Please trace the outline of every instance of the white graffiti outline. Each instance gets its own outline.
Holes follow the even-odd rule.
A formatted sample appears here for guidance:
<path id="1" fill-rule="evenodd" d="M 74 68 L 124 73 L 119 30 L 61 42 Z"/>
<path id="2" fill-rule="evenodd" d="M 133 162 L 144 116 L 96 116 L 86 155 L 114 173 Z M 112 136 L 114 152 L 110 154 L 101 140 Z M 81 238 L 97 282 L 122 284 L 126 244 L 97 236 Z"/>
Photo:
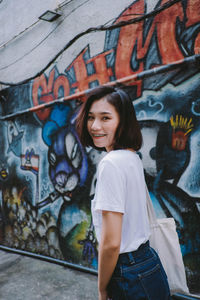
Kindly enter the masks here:
<path id="1" fill-rule="evenodd" d="M 159 109 L 151 116 L 154 118 L 160 113 L 164 110 L 164 106 L 161 102 L 150 99 L 149 101 L 148 99 L 148 105 L 150 108 L 154 107 L 158 105 L 160 105 L 160 109 Z M 145 110 L 140 110 L 140 111 L 137 116 L 138 119 L 147 119 L 147 114 Z"/>
<path id="2" fill-rule="evenodd" d="M 138 113 L 137 117 L 138 121 L 140 119 L 146 119 L 147 117 L 146 111 L 142 110 Z"/>
<path id="3" fill-rule="evenodd" d="M 164 107 L 164 106 L 161 102 L 152 100 L 151 98 L 148 102 L 149 107 L 153 107 L 157 105 L 160 105 L 162 107 L 158 110 L 157 111 L 153 116 L 154 117 L 156 117 L 159 113 L 163 111 Z"/>
<path id="4" fill-rule="evenodd" d="M 197 105 L 197 101 L 200 105 L 200 100 L 199 98 L 196 102 L 192 102 L 191 112 L 195 115 L 198 116 L 200 116 L 200 113 L 195 112 L 195 108 L 194 110 L 195 105 Z"/>

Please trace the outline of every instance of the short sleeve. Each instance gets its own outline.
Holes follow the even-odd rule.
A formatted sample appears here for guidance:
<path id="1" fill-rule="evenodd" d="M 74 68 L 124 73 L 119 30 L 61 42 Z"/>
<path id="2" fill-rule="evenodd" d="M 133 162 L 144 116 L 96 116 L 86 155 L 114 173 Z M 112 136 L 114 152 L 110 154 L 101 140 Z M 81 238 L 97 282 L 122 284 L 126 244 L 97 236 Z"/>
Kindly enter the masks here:
<path id="1" fill-rule="evenodd" d="M 95 195 L 95 210 L 104 210 L 125 213 L 125 185 L 126 187 L 125 176 L 122 169 L 120 170 L 119 166 L 113 162 L 106 160 L 99 163 L 97 178 L 97 183 Z"/>

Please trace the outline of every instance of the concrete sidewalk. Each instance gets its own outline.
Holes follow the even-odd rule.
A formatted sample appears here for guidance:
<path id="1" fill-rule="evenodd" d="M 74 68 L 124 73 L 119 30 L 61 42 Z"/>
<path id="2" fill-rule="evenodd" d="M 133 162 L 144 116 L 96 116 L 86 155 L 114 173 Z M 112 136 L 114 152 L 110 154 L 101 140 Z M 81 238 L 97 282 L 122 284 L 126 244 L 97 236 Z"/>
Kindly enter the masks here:
<path id="1" fill-rule="evenodd" d="M 0 300 L 98 300 L 97 285 L 97 276 L 65 267 L 57 264 L 44 261 L 36 258 L 32 258 L 27 256 L 15 254 L 11 252 L 0 250 Z M 192 299 L 198 299 L 196 298 L 189 297 L 184 298 L 178 295 L 173 297 L 173 300 Z"/>
<path id="2" fill-rule="evenodd" d="M 29 257 L 0 250 L 0 299 L 3 300 L 41 300 L 39 299 L 48 300 L 93 300 L 98 299 L 97 288 L 97 276 L 72 269 L 52 263 Z"/>

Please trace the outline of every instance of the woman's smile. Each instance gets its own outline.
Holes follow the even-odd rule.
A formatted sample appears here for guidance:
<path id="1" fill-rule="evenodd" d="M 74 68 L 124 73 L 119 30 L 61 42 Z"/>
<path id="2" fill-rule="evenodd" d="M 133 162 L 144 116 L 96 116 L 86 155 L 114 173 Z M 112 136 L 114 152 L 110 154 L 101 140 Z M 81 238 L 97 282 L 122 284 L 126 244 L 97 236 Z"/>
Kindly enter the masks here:
<path id="1" fill-rule="evenodd" d="M 96 134 L 92 133 L 92 137 L 95 138 L 100 138 L 106 136 L 105 134 Z"/>

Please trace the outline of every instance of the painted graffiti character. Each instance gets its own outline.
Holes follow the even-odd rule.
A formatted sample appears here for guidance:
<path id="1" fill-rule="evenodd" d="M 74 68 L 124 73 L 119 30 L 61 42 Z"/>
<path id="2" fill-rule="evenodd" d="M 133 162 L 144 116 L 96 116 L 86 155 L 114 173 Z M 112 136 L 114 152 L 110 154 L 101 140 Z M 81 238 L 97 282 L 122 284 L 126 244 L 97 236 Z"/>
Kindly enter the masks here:
<path id="1" fill-rule="evenodd" d="M 49 176 L 54 188 L 54 189 L 46 198 L 39 202 L 37 206 L 42 209 L 46 206 L 54 202 L 58 202 L 59 210 L 58 208 L 57 224 L 59 236 L 59 243 L 63 256 L 67 260 L 71 260 L 76 250 L 68 247 L 68 240 L 74 237 L 74 231 L 79 230 L 83 231 L 83 223 L 89 219 L 87 213 L 89 206 L 89 195 L 90 187 L 89 183 L 93 174 L 91 167 L 90 174 L 88 174 L 88 158 L 84 148 L 81 144 L 75 129 L 75 121 L 76 113 L 72 112 L 70 105 L 58 105 L 53 108 L 48 119 L 44 125 L 42 134 L 45 142 L 48 146 Z M 96 251 L 96 243 L 92 248 L 87 246 L 88 244 L 76 241 L 77 245 L 76 251 L 82 244 L 82 256 L 85 256 L 87 263 L 92 264 L 94 260 L 89 250 Z M 88 239 L 87 232 L 85 232 L 85 238 Z"/>
<path id="2" fill-rule="evenodd" d="M 18 128 L 18 127 L 17 123 L 12 121 L 8 121 L 7 131 L 8 143 L 9 147 L 8 148 L 7 153 L 12 152 L 18 157 L 20 157 L 22 150 L 22 138 L 24 134 L 24 132 Z"/>
<path id="3" fill-rule="evenodd" d="M 110 86 L 105 87 L 101 86 L 92 90 L 81 110 L 77 119 L 77 129 L 79 133 L 81 142 L 85 146 L 92 146 L 99 149 L 105 149 L 107 153 L 98 165 L 96 190 L 94 199 L 92 201 L 92 216 L 97 238 L 99 243 L 98 276 L 98 280 L 99 300 L 104 300 L 111 298 L 114 300 L 134 300 L 147 298 L 152 300 L 159 299 L 170 299 L 170 293 L 166 275 L 157 253 L 149 246 L 149 239 L 150 231 L 147 213 L 146 200 L 145 182 L 143 169 L 141 161 L 136 152 L 140 149 L 142 142 L 142 137 L 138 121 L 137 121 L 133 105 L 128 96 L 122 89 L 116 89 Z M 144 283 L 138 281 L 138 274 L 145 274 L 149 278 Z M 126 272 L 121 272 L 122 269 L 126 269 Z M 158 270 L 154 271 L 156 266 L 158 266 Z M 146 262 L 148 257 L 148 265 Z"/>
<path id="4" fill-rule="evenodd" d="M 84 261 L 88 261 L 89 264 L 91 264 L 93 259 L 94 261 L 97 257 L 97 253 L 96 246 L 97 242 L 96 238 L 94 234 L 94 230 L 93 225 L 91 225 L 88 230 L 86 234 L 86 238 L 83 240 L 78 240 L 79 244 L 83 245 L 83 250 L 82 257 Z"/>
<path id="5" fill-rule="evenodd" d="M 49 171 L 50 177 L 53 183 L 55 188 L 62 196 L 65 201 L 71 201 L 72 193 L 79 183 L 81 186 L 84 182 L 87 175 L 87 162 L 86 157 L 84 154 L 83 149 L 78 141 L 76 134 L 72 127 L 64 127 L 66 128 L 61 128 L 53 138 L 51 147 L 49 148 L 49 152 L 48 154 L 50 166 L 49 167 Z"/>
<path id="6" fill-rule="evenodd" d="M 43 133 L 42 133 L 44 142 L 48 145 L 49 149 L 48 151 L 49 171 L 49 175 L 55 189 L 55 191 L 48 197 L 52 199 L 46 199 L 40 203 L 41 207 L 49 203 L 54 201 L 61 196 L 63 200 L 70 203 L 72 200 L 72 195 L 75 190 L 78 186 L 83 186 L 86 180 L 87 176 L 88 162 L 83 148 L 79 140 L 76 132 L 74 128 L 74 119 L 72 115 L 70 106 L 66 105 L 58 105 L 60 106 L 55 106 L 50 115 L 49 120 L 45 124 L 43 128 Z"/>

